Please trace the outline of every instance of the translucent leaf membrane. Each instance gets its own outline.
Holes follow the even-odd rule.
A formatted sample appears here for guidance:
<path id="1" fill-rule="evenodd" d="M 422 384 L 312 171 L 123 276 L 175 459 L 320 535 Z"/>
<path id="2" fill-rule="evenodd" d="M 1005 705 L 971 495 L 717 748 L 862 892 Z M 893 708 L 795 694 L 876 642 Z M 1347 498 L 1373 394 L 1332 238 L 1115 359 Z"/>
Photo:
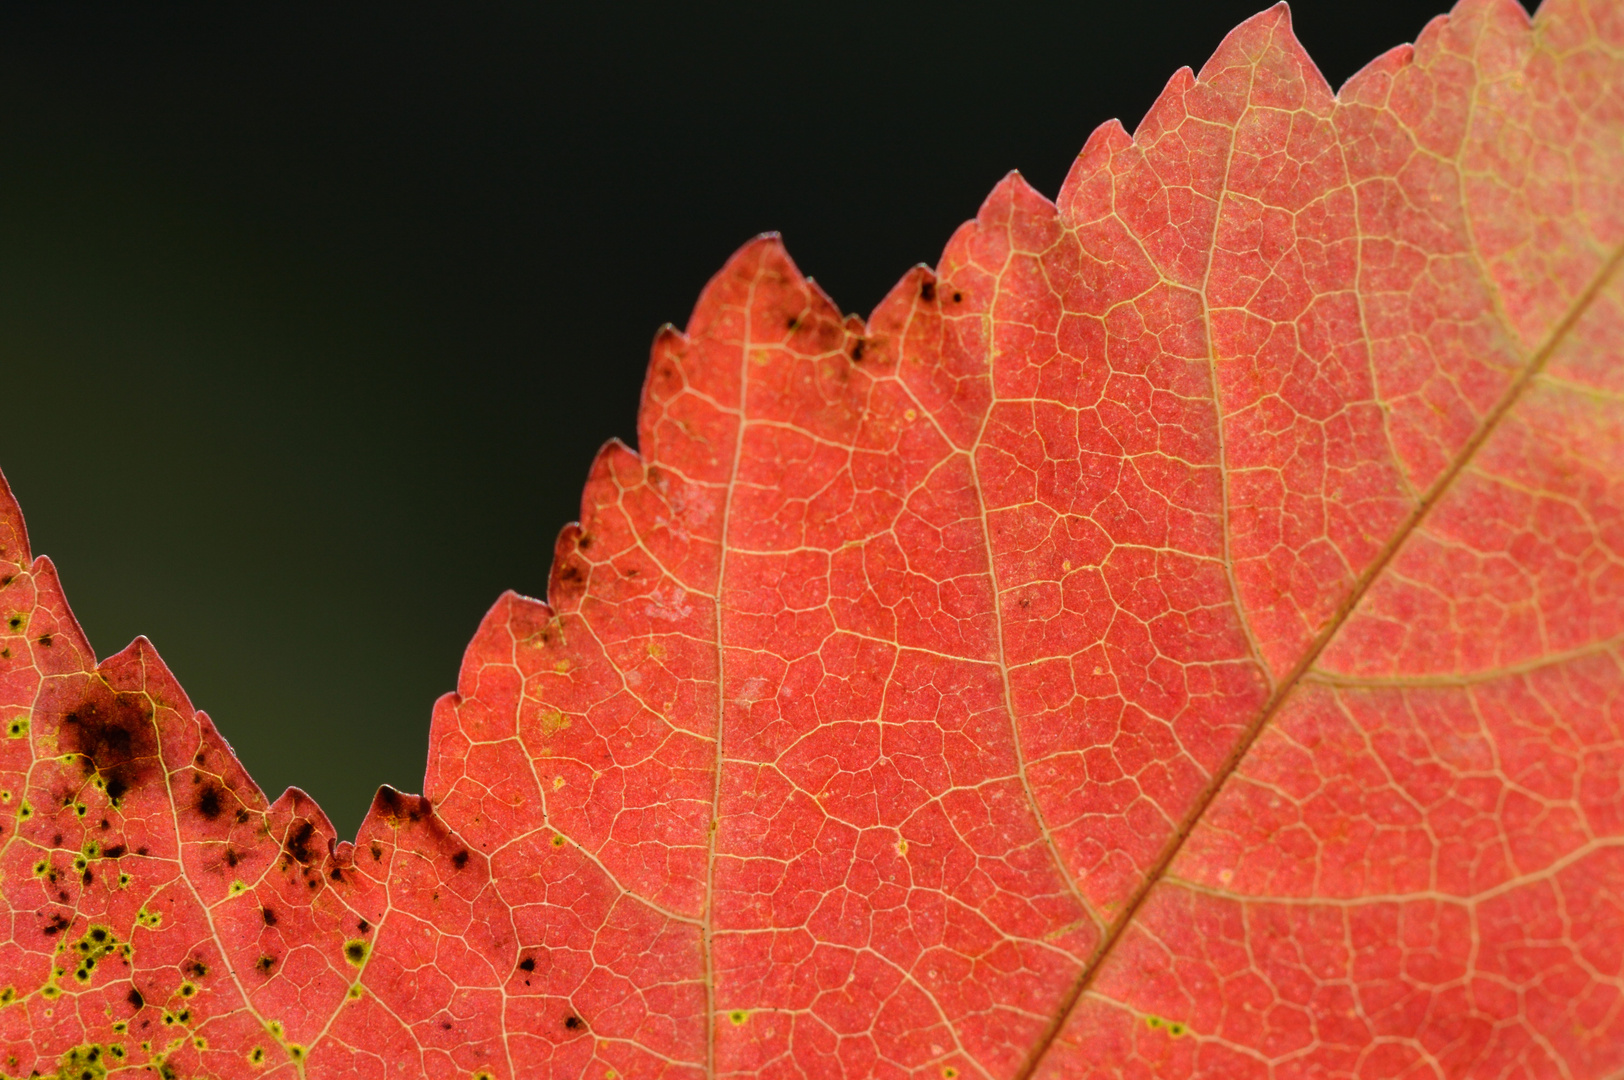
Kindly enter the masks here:
<path id="1" fill-rule="evenodd" d="M 1624 1069 L 1624 357 L 1624 6 L 1551 0 L 1531 24 L 1513 1 L 1471 0 L 1331 93 L 1277 7 L 1237 27 L 1198 75 L 1179 71 L 1133 136 L 1112 122 L 1093 134 L 1053 203 L 1012 174 L 952 239 L 936 269 L 911 270 L 867 320 L 842 314 L 769 236 L 747 244 L 707 286 L 687 327 L 656 339 L 634 450 L 605 446 L 556 551 L 547 602 L 505 594 L 470 643 L 456 691 L 436 704 L 424 795 L 381 790 L 352 844 L 296 789 L 269 803 L 143 639 L 98 664 L 8 495 L 0 501 L 0 1071 L 9 1076 L 605 1077 L 1606 1077 Z"/>

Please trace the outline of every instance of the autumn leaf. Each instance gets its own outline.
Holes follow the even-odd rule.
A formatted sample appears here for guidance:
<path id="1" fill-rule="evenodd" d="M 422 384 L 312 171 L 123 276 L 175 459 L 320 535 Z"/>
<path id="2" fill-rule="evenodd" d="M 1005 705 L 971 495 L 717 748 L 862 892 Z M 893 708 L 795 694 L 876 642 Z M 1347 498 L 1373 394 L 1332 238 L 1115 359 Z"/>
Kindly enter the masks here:
<path id="1" fill-rule="evenodd" d="M 297 789 L 269 803 L 144 639 L 98 664 L 10 496 L 0 486 L 0 1038 L 5 1076 L 324 1077 L 1619 1077 L 1624 1071 L 1624 297 L 1624 6 L 1616 0 L 1549 0 L 1532 23 L 1511 0 L 1469 0 L 1332 92 L 1292 36 L 1284 4 L 1237 27 L 1198 76 L 1179 71 L 1133 137 L 1114 122 L 1094 132 L 1053 203 L 1011 174 L 951 240 L 936 270 L 913 269 L 866 320 L 842 314 L 769 236 L 750 243 L 708 284 L 687 327 L 656 338 L 634 450 L 608 444 L 556 549 L 547 602 L 503 595 L 468 648 L 456 692 L 436 704 L 423 796 L 381 789 L 353 844 Z"/>

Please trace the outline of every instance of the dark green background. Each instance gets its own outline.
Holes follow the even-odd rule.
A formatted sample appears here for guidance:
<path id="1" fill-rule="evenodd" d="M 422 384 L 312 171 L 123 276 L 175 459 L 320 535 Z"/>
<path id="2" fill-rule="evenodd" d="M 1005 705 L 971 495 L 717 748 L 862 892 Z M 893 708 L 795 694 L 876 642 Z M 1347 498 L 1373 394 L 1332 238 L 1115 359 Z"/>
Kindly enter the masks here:
<path id="1" fill-rule="evenodd" d="M 1197 66 L 1256 2 L 1078 2 L 1063 4 L 760 5 L 667 9 L 463 4 L 211 9 L 10 3 L 0 10 L 0 461 L 26 511 L 35 549 L 56 559 L 75 610 L 102 656 L 146 633 L 270 795 L 293 783 L 311 792 L 350 835 L 378 783 L 420 788 L 431 702 L 454 685 L 461 650 L 499 590 L 543 591 L 554 535 L 573 515 L 594 449 L 612 435 L 631 439 L 648 343 L 662 321 L 683 322 L 703 282 L 754 232 L 780 229 L 797 261 L 847 309 L 865 313 L 912 262 L 934 260 L 948 236 L 1010 167 L 1052 195 L 1091 128 L 1114 115 L 1133 125 L 1177 66 Z M 1434 4 L 1299 3 L 1296 28 L 1335 86 L 1379 51 L 1416 36 Z"/>

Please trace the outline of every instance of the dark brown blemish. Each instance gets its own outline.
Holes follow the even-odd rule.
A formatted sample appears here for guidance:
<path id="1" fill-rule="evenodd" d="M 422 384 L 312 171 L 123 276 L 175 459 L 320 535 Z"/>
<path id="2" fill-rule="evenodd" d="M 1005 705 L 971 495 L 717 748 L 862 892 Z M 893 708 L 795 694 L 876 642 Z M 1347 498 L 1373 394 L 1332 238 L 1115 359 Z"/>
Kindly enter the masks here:
<path id="1" fill-rule="evenodd" d="M 241 860 L 241 856 L 234 850 L 228 848 L 224 854 L 223 859 L 228 867 L 236 867 Z"/>
<path id="2" fill-rule="evenodd" d="M 581 535 L 576 542 L 576 547 L 580 550 L 587 550 L 591 547 L 593 540 L 590 535 Z"/>
<path id="3" fill-rule="evenodd" d="M 275 958 L 269 955 L 261 955 L 256 962 L 256 968 L 264 974 L 269 974 L 271 970 L 276 962 Z"/>
<path id="4" fill-rule="evenodd" d="M 222 799 L 225 793 L 219 785 L 211 782 L 204 786 L 199 793 L 195 806 L 198 813 L 206 820 L 211 822 L 217 820 L 224 811 Z M 194 773 L 194 783 L 201 779 Z"/>
<path id="5" fill-rule="evenodd" d="M 365 919 L 360 919 L 357 923 L 357 928 L 360 933 L 367 933 L 370 929 L 370 923 Z"/>
<path id="6" fill-rule="evenodd" d="M 465 848 L 458 851 L 451 856 L 451 861 L 455 869 L 460 870 L 466 866 L 469 858 L 469 853 Z"/>
<path id="7" fill-rule="evenodd" d="M 953 303 L 958 303 L 962 302 L 963 297 L 961 292 L 955 291 L 952 296 Z"/>
<path id="8" fill-rule="evenodd" d="M 194 958 L 190 958 L 182 967 L 183 972 L 190 978 L 195 979 L 203 979 L 208 973 L 209 969 L 204 963 Z"/>
<path id="9" fill-rule="evenodd" d="M 38 640 L 39 645 L 46 647 L 51 647 L 53 643 L 53 636 L 48 633 L 43 635 Z"/>
<path id="10" fill-rule="evenodd" d="M 312 858 L 311 841 L 315 831 L 313 823 L 307 820 L 300 820 L 293 828 L 284 844 L 284 850 L 289 857 L 302 864 L 309 864 Z"/>
<path id="11" fill-rule="evenodd" d="M 158 749 L 150 707 L 143 696 L 132 693 L 116 693 L 99 679 L 91 679 L 84 687 L 80 699 L 67 708 L 58 728 L 58 740 L 63 751 L 78 755 L 87 773 L 98 773 L 104 778 L 104 791 L 116 806 L 127 792 L 154 778 Z"/>
<path id="12" fill-rule="evenodd" d="M 850 356 L 853 362 L 862 362 L 864 355 L 865 345 L 866 343 L 864 339 L 858 339 L 852 348 Z"/>
<path id="13" fill-rule="evenodd" d="M 250 817 L 250 815 L 247 809 L 239 809 L 236 814 L 235 817 L 236 822 L 240 824 L 247 823 Z"/>
<path id="14" fill-rule="evenodd" d="M 115 859 L 123 856 L 126 852 L 124 845 L 114 845 L 104 849 L 101 853 L 102 857 Z"/>
<path id="15" fill-rule="evenodd" d="M 132 987 L 126 996 L 126 1000 L 134 1009 L 138 1010 L 142 1008 L 145 1004 L 143 996 L 139 990 Z"/>
<path id="16" fill-rule="evenodd" d="M 577 1017 L 572 1015 L 566 1018 L 564 1025 L 567 1029 L 574 1030 L 580 1029 L 584 1023 Z"/>
<path id="17" fill-rule="evenodd" d="M 936 297 L 936 287 L 934 282 L 928 280 L 923 282 L 920 287 L 919 294 L 921 300 L 928 303 L 934 301 Z"/>
<path id="18" fill-rule="evenodd" d="M 335 865 L 330 872 L 330 876 L 333 880 L 342 882 L 344 880 L 341 869 Z"/>
<path id="19" fill-rule="evenodd" d="M 54 914 L 42 929 L 42 934 L 49 937 L 59 934 L 69 926 L 69 920 L 59 914 Z"/>
<path id="20" fill-rule="evenodd" d="M 381 860 L 383 851 L 380 844 L 372 843 L 369 848 L 371 854 L 375 861 Z"/>
<path id="21" fill-rule="evenodd" d="M 262 918 L 266 926 L 275 926 L 279 920 L 273 909 L 266 907 L 262 909 Z"/>
<path id="22" fill-rule="evenodd" d="M 527 972 L 533 972 L 536 965 L 533 957 L 527 957 L 519 962 L 518 967 L 521 970 Z"/>

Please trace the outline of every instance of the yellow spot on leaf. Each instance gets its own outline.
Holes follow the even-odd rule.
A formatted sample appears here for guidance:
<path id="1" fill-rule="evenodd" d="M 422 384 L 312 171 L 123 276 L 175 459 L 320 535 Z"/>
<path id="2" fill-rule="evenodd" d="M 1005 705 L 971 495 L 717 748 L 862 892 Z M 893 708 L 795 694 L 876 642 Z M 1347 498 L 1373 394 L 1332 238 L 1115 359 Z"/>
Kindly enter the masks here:
<path id="1" fill-rule="evenodd" d="M 539 717 L 540 730 L 543 737 L 549 737 L 569 727 L 571 722 L 566 715 L 556 710 L 546 710 Z"/>
<path id="2" fill-rule="evenodd" d="M 25 737 L 29 730 L 30 720 L 25 714 L 11 718 L 7 726 L 8 737 L 15 739 Z"/>
<path id="3" fill-rule="evenodd" d="M 103 1048 L 95 1044 L 83 1044 L 66 1051 L 59 1060 L 58 1076 L 75 1080 L 100 1080 L 107 1075 L 107 1071 L 103 1058 Z"/>
<path id="4" fill-rule="evenodd" d="M 353 966 L 359 967 L 364 964 L 370 949 L 369 943 L 363 939 L 353 939 L 346 942 L 344 946 L 345 959 Z"/>
<path id="5" fill-rule="evenodd" d="M 732 1024 L 736 1026 L 742 1026 L 747 1022 L 749 1015 L 747 1011 L 743 1010 L 733 1010 L 729 1015 L 729 1019 Z"/>

